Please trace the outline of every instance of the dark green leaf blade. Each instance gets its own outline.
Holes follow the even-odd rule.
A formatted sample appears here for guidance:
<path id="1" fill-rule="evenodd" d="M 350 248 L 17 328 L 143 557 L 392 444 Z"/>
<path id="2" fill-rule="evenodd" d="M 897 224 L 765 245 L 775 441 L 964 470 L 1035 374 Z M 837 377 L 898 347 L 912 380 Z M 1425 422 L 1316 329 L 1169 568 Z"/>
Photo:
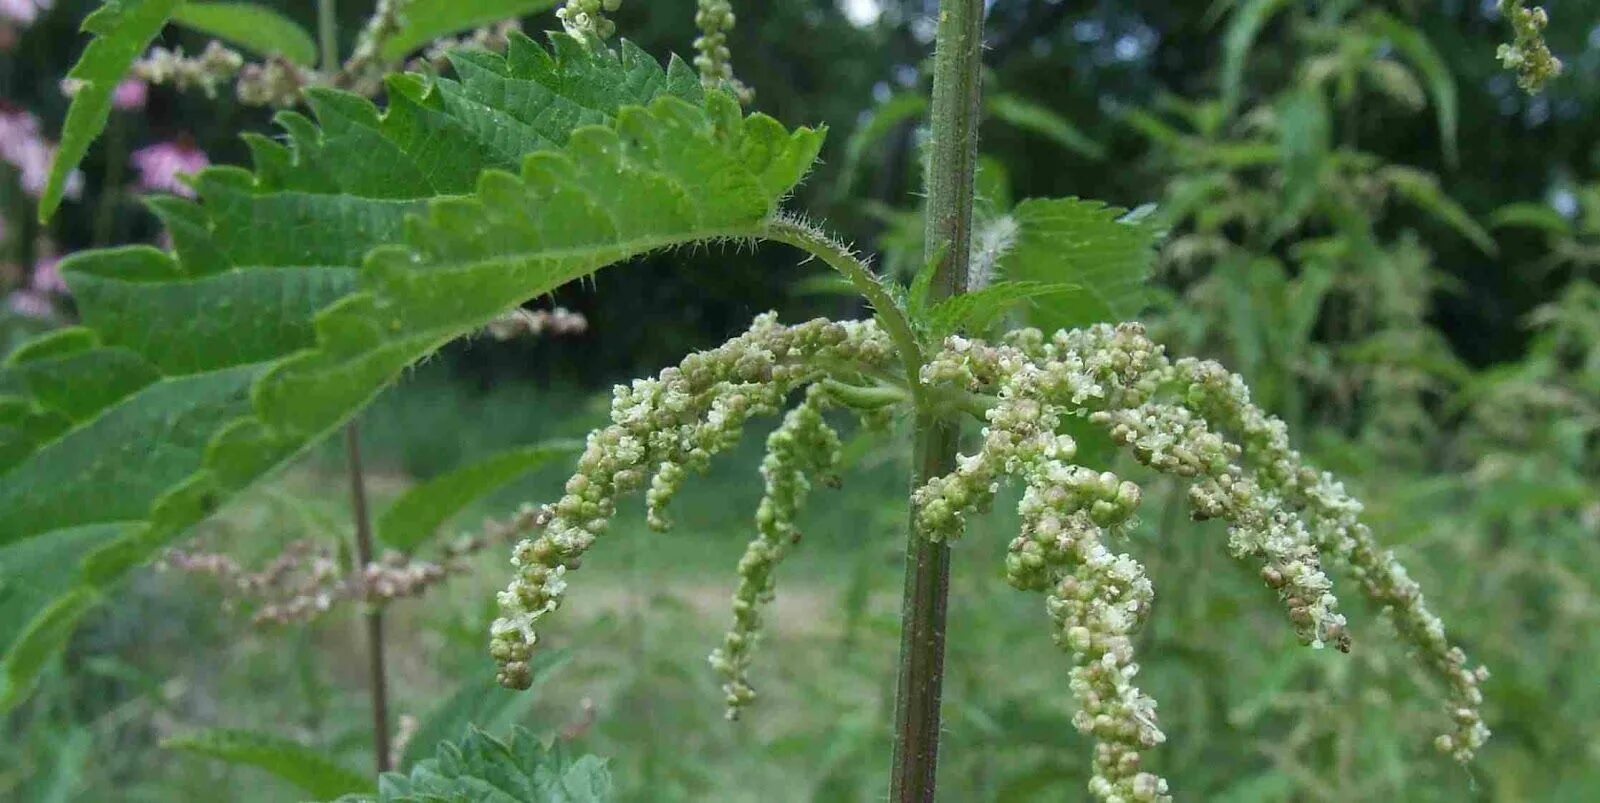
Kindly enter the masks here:
<path id="1" fill-rule="evenodd" d="M 1080 292 L 1039 295 L 1027 313 L 1029 323 L 1047 332 L 1097 323 L 1132 320 L 1150 301 L 1147 284 L 1161 230 L 1142 216 L 1128 216 L 1125 210 L 1094 201 L 1067 199 L 1030 199 L 1019 204 L 1012 214 L 1019 226 L 1014 246 L 998 261 L 998 275 L 1011 280 L 1033 282 L 1043 286 L 1074 285 Z"/>
<path id="2" fill-rule="evenodd" d="M 81 30 L 95 35 L 67 77 L 79 84 L 69 107 L 60 142 L 46 187 L 40 199 L 39 214 L 40 221 L 48 221 L 60 204 L 69 177 L 83 159 L 90 145 L 105 128 L 112 106 L 112 93 L 136 60 L 160 32 L 172 14 L 183 4 L 184 0 L 109 0 L 84 20 Z"/>
<path id="3" fill-rule="evenodd" d="M 168 749 L 185 751 L 263 770 L 288 782 L 320 799 L 331 799 L 346 795 L 370 792 L 377 787 L 374 779 L 327 759 L 325 750 L 306 746 L 294 741 L 257 732 L 219 729 L 203 731 L 163 741 L 162 746 Z"/>
<path id="4" fill-rule="evenodd" d="M 281 56 L 301 66 L 313 66 L 317 59 L 317 47 L 310 34 L 298 24 L 270 7 L 249 2 L 190 2 L 178 9 L 172 18 L 173 23 L 226 41 L 261 56 Z"/>

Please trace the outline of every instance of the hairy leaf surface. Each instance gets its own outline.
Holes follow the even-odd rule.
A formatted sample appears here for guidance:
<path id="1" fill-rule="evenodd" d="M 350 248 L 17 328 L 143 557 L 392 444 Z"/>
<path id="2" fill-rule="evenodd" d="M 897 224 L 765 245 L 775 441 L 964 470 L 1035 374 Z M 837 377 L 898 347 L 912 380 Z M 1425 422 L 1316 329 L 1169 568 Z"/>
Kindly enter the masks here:
<path id="1" fill-rule="evenodd" d="M 998 275 L 1012 280 L 1035 283 L 1029 286 L 1046 292 L 1034 295 L 1027 322 L 1047 332 L 1101 322 L 1134 320 L 1150 301 L 1147 283 L 1161 229 L 1147 219 L 1096 201 L 1067 198 L 1063 199 L 1026 199 L 1011 213 L 1019 226 L 1014 245 L 998 260 Z M 1065 292 L 1064 284 L 1074 285 L 1073 292 Z"/>
<path id="2" fill-rule="evenodd" d="M 602 267 L 663 247 L 757 234 L 814 159 L 822 134 L 803 129 L 791 133 L 764 115 L 744 116 L 731 97 L 702 91 L 694 71 L 675 59 L 666 69 L 631 45 L 595 51 L 559 34 L 549 50 L 517 36 L 504 57 L 478 52 L 457 56 L 459 81 L 392 78 L 386 113 L 353 95 L 319 89 L 309 99 L 317 121 L 290 112 L 279 117 L 289 142 L 251 137 L 256 169 L 212 168 L 196 178 L 199 203 L 167 199 L 154 204 L 176 243 L 173 255 L 142 246 L 91 252 L 67 262 L 64 272 L 80 307 L 83 327 L 51 335 L 19 351 L 0 377 L 0 550 L 36 539 L 61 539 L 88 526 L 117 525 L 120 535 L 53 558 L 81 564 L 76 579 L 54 591 L 71 607 L 29 593 L 3 603 L 0 620 L 34 622 L 6 647 L 0 708 L 17 699 L 42 662 L 21 657 L 49 655 L 106 588 L 247 485 L 344 423 L 404 369 L 448 341 L 477 330 L 508 308 Z M 32 569 L 6 566 L 6 583 Z"/>

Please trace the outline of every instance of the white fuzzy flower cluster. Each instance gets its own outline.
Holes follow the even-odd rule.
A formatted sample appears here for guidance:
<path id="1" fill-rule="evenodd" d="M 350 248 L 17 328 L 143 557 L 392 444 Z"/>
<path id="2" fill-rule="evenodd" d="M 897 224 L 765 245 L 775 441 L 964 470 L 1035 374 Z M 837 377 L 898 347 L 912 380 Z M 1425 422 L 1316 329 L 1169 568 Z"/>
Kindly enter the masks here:
<path id="1" fill-rule="evenodd" d="M 209 97 L 215 97 L 217 86 L 233 79 L 245 63 L 241 54 L 213 40 L 209 42 L 199 56 L 185 56 L 181 49 L 152 48 L 147 55 L 132 66 L 131 75 L 152 85 L 169 84 L 182 91 L 197 87 Z"/>
<path id="2" fill-rule="evenodd" d="M 516 545 L 512 561 L 517 576 L 498 597 L 502 616 L 493 624 L 491 651 L 501 667 L 499 682 L 518 689 L 530 683 L 528 662 L 537 639 L 536 621 L 558 608 L 566 587 L 565 573 L 578 566 L 582 556 L 608 527 L 620 496 L 646 488 L 652 526 L 666 528 L 665 508 L 690 470 L 704 470 L 713 455 L 733 445 L 750 417 L 778 412 L 790 392 L 824 379 L 859 379 L 863 372 L 882 372 L 894 358 L 890 341 L 874 323 L 816 320 L 793 326 L 779 325 L 772 313 L 758 317 L 748 331 L 717 348 L 692 355 L 655 378 L 615 388 L 610 426 L 590 434 L 576 473 L 569 481 L 545 533 Z"/>
<path id="3" fill-rule="evenodd" d="M 620 8 L 621 0 L 567 0 L 566 4 L 555 13 L 569 34 L 581 38 L 596 38 L 602 40 L 610 38 L 615 32 L 616 26 L 605 14 L 616 12 Z"/>
<path id="4" fill-rule="evenodd" d="M 768 437 L 766 455 L 760 469 L 766 488 L 756 513 L 757 536 L 748 546 L 738 565 L 739 584 L 733 598 L 735 625 L 725 636 L 723 645 L 709 656 L 711 665 L 724 680 L 728 720 L 737 719 L 741 709 L 757 697 L 748 680 L 748 671 L 762 626 L 762 607 L 774 600 L 776 567 L 802 536 L 794 520 L 811 488 L 811 478 L 821 478 L 824 483 L 837 484 L 834 472 L 842 454 L 839 436 L 826 422 L 822 413 L 831 402 L 822 385 L 811 385 L 803 402 L 786 414 L 782 424 Z"/>
<path id="5" fill-rule="evenodd" d="M 751 91 L 734 77 L 731 62 L 731 52 L 728 46 L 728 35 L 736 25 L 736 18 L 729 0 L 698 0 L 695 19 L 696 26 L 700 32 L 694 43 L 698 55 L 693 59 L 707 88 L 723 88 L 733 92 L 743 103 L 748 103 L 752 96 Z"/>
<path id="6" fill-rule="evenodd" d="M 957 459 L 957 469 L 914 491 L 918 527 L 928 538 L 949 539 L 960 535 L 967 515 L 990 505 L 1004 476 L 1024 481 L 1024 530 L 1007 559 L 1008 578 L 1020 588 L 1050 591 L 1049 609 L 1060 626 L 1059 639 L 1081 659 L 1072 686 L 1084 708 L 1076 722 L 1099 740 L 1091 789 L 1101 800 L 1162 800 L 1165 782 L 1139 770 L 1138 751 L 1160 742 L 1152 703 L 1130 684 L 1135 666 L 1127 639 L 1149 605 L 1148 583 L 1132 558 L 1110 555 L 1099 542 L 1100 529 L 1126 523 L 1139 499 L 1137 486 L 1069 464 L 1076 445 L 1056 432 L 1065 416 L 1083 417 L 1103 427 L 1146 466 L 1191 480 L 1190 499 L 1197 519 L 1218 518 L 1227 521 L 1232 554 L 1260 561 L 1263 580 L 1277 592 L 1303 642 L 1348 649 L 1349 635 L 1321 561 L 1330 555 L 1351 567 L 1369 596 L 1388 610 L 1400 631 L 1447 686 L 1454 728 L 1438 746 L 1466 761 L 1488 736 L 1479 714 L 1483 669 L 1467 669 L 1464 653 L 1449 644 L 1439 620 L 1424 608 L 1420 592 L 1391 554 L 1381 550 L 1358 518 L 1362 507 L 1332 477 L 1312 469 L 1289 445 L 1285 426 L 1253 405 L 1242 380 L 1214 363 L 1192 360 L 1169 361 L 1136 323 L 1056 333 L 1048 339 L 1034 329 L 1013 333 L 999 346 L 952 338 L 922 371 L 928 385 L 994 397 L 980 449 Z"/>

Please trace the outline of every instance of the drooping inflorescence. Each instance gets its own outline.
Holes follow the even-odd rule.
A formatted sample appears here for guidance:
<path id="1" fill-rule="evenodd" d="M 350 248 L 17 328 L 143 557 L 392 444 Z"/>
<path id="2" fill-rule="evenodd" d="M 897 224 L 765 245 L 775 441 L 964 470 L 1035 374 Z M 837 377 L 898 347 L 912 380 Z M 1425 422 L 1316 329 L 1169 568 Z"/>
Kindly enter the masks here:
<path id="1" fill-rule="evenodd" d="M 1420 591 L 1391 554 L 1381 549 L 1359 519 L 1361 507 L 1332 476 L 1311 469 L 1289 445 L 1285 426 L 1252 404 L 1243 381 L 1211 361 L 1168 360 L 1135 323 L 1057 333 L 1047 341 L 1037 330 L 1016 331 L 997 347 L 953 337 L 923 372 L 927 381 L 953 383 L 967 392 L 994 394 L 981 450 L 958 458 L 958 469 L 915 491 L 919 520 L 928 537 L 951 537 L 961 531 L 961 518 L 991 501 L 1003 476 L 1019 477 L 1027 487 L 1022 506 L 1025 529 L 1008 562 L 1008 575 L 1021 587 L 1043 590 L 1062 583 L 1048 605 L 1085 672 L 1087 660 L 1102 668 L 1072 685 L 1084 709 L 1076 724 L 1099 741 L 1092 789 L 1101 799 L 1162 800 L 1165 783 L 1138 772 L 1137 750 L 1160 742 L 1153 707 L 1131 685 L 1113 687 L 1106 667 L 1122 666 L 1121 680 L 1132 679 L 1131 656 L 1099 646 L 1100 632 L 1070 629 L 1079 609 L 1060 601 L 1073 598 L 1119 612 L 1106 632 L 1122 639 L 1137 625 L 1149 600 L 1138 593 L 1143 573 L 1128 565 L 1108 574 L 1094 567 L 1122 561 L 1081 545 L 1098 543 L 1083 533 L 1122 521 L 1138 498 L 1108 476 L 1090 483 L 1084 470 L 1065 465 L 1075 451 L 1069 439 L 1054 433 L 1062 415 L 1081 416 L 1104 428 L 1146 466 L 1190 480 L 1190 499 L 1196 519 L 1218 518 L 1228 522 L 1230 552 L 1260 562 L 1262 579 L 1277 593 L 1302 641 L 1348 649 L 1346 625 L 1321 564 L 1327 556 L 1349 565 L 1369 597 L 1388 611 L 1400 631 L 1446 688 L 1453 727 L 1437 744 L 1460 760 L 1468 760 L 1489 735 L 1479 713 L 1485 670 L 1467 668 L 1464 654 L 1446 640 L 1441 622 L 1424 606 Z M 1055 544 L 1038 536 L 1040 499 L 1055 507 L 1046 529 Z M 1040 466 L 1051 466 L 1055 484 L 1040 483 Z M 1098 577 L 1109 586 L 1099 591 L 1082 585 Z"/>
<path id="2" fill-rule="evenodd" d="M 874 323 L 818 320 L 784 327 L 770 314 L 759 317 L 747 332 L 710 351 L 696 353 L 654 378 L 615 388 L 610 426 L 590 434 L 575 475 L 567 481 L 565 494 L 553 507 L 554 516 L 543 534 L 519 543 L 512 554 L 517 576 L 499 596 L 501 615 L 492 625 L 492 653 L 501 666 L 499 678 L 504 685 L 524 688 L 530 680 L 528 663 L 537 640 L 537 620 L 558 608 L 564 595 L 567 572 L 577 567 L 594 540 L 608 528 L 620 496 L 647 488 L 651 525 L 667 527 L 665 509 L 688 472 L 703 470 L 715 454 L 733 445 L 751 417 L 776 413 L 792 391 L 824 379 L 854 379 L 886 368 L 894 356 L 888 339 Z"/>
<path id="3" fill-rule="evenodd" d="M 919 372 L 922 398 L 961 398 L 981 407 L 985 425 L 977 450 L 958 457 L 955 470 L 912 491 L 916 529 L 924 538 L 955 539 L 971 514 L 987 509 L 1008 478 L 1021 484 L 1021 532 L 1008 549 L 1005 574 L 1012 586 L 1044 594 L 1058 644 L 1075 658 L 1069 686 L 1080 707 L 1073 724 L 1096 741 L 1090 790 L 1098 799 L 1125 802 L 1170 800 L 1167 781 L 1143 768 L 1143 752 L 1164 742 L 1153 699 L 1137 688 L 1133 637 L 1150 612 L 1155 593 L 1140 563 L 1108 546 L 1108 539 L 1131 528 L 1142 493 L 1134 482 L 1075 463 L 1077 444 L 1059 429 L 1071 417 L 1099 426 L 1146 467 L 1186 480 L 1194 518 L 1225 521 L 1230 553 L 1255 564 L 1303 643 L 1349 650 L 1347 625 L 1322 564 L 1330 560 L 1347 566 L 1447 690 L 1452 728 L 1438 739 L 1438 747 L 1465 762 L 1489 735 L 1480 717 L 1482 668 L 1471 668 L 1425 606 L 1418 586 L 1359 520 L 1362 508 L 1331 475 L 1313 469 L 1290 447 L 1285 425 L 1253 404 L 1242 380 L 1211 361 L 1169 359 L 1136 323 L 1043 334 L 1034 329 L 1013 332 L 996 345 L 951 336 Z M 831 475 L 839 440 L 821 417 L 824 405 L 861 406 L 868 392 L 835 393 L 832 381 L 879 381 L 894 375 L 890 340 L 873 324 L 810 323 L 782 328 L 768 315 L 731 342 L 615 393 L 612 425 L 594 434 L 546 533 L 516 547 L 517 578 L 501 597 L 502 614 L 492 632 L 503 683 L 524 686 L 538 619 L 560 605 L 567 573 L 607 525 L 619 495 L 647 487 L 651 526 L 667 527 L 664 509 L 690 471 L 703 469 L 711 455 L 730 446 L 750 417 L 777 412 L 790 392 L 809 385 L 807 395 L 771 436 L 762 470 L 767 489 L 757 516 L 757 535 L 741 561 L 733 628 L 711 660 L 723 680 L 731 718 L 754 697 L 747 675 L 764 605 L 772 599 L 774 569 L 798 534 L 794 518 L 813 480 Z"/>
<path id="4" fill-rule="evenodd" d="M 738 565 L 739 582 L 733 601 L 735 624 L 725 637 L 723 645 L 711 654 L 710 663 L 724 681 L 728 719 L 736 719 L 740 711 L 756 697 L 747 677 L 754 646 L 760 637 L 762 606 L 773 601 L 777 566 L 802 536 L 796 524 L 797 514 L 812 486 L 813 479 L 836 483 L 833 473 L 840 459 L 841 446 L 837 432 L 826 423 L 823 413 L 831 400 L 823 385 L 812 384 L 804 401 L 789 412 L 767 441 L 767 452 L 760 469 L 766 487 L 756 513 L 757 537 L 751 541 Z"/>
<path id="5" fill-rule="evenodd" d="M 728 36 L 736 24 L 736 18 L 729 0 L 698 0 L 695 18 L 696 26 L 700 32 L 694 43 L 697 53 L 694 62 L 700 73 L 704 85 L 708 88 L 723 88 L 735 94 L 741 102 L 748 103 L 752 97 L 752 91 L 735 77 L 731 63 L 731 53 L 728 43 Z"/>
<path id="6" fill-rule="evenodd" d="M 1527 8 L 1525 0 L 1499 0 L 1499 10 L 1512 23 L 1514 42 L 1499 45 L 1496 56 L 1504 68 L 1517 73 L 1519 86 L 1530 95 L 1539 92 L 1548 81 L 1561 75 L 1564 64 L 1551 53 L 1543 35 L 1550 21 L 1547 12 L 1541 7 Z"/>

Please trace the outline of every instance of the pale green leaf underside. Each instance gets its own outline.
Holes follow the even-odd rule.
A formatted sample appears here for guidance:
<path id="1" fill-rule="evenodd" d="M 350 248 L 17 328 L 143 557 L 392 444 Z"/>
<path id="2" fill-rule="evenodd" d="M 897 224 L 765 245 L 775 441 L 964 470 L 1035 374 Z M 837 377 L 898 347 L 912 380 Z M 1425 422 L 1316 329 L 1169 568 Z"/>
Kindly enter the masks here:
<path id="1" fill-rule="evenodd" d="M 112 108 L 112 92 L 133 64 L 185 0 L 110 0 L 83 20 L 82 29 L 94 35 L 67 77 L 79 83 L 69 107 L 60 143 L 46 187 L 40 199 L 39 214 L 41 220 L 49 220 L 61 202 L 68 178 L 81 162 L 91 144 L 104 129 Z"/>
<path id="2" fill-rule="evenodd" d="M 227 762 L 261 769 L 290 783 L 319 800 L 369 792 L 377 786 L 374 780 L 363 774 L 336 763 L 326 757 L 326 751 L 267 734 L 237 730 L 209 730 L 167 740 L 162 745 L 166 748 L 199 754 Z"/>
<path id="3" fill-rule="evenodd" d="M 252 137 L 255 171 L 214 167 L 197 177 L 198 204 L 169 198 L 154 204 L 176 243 L 171 255 L 143 246 L 87 253 L 64 266 L 84 324 L 23 347 L 0 373 L 0 558 L 6 584 L 32 568 L 4 563 L 13 545 L 64 538 L 88 526 L 116 524 L 121 533 L 51 558 L 78 566 L 77 577 L 54 592 L 71 606 L 32 593 L 0 599 L 0 621 L 34 622 L 6 646 L 0 709 L 20 695 L 47 656 L 105 589 L 244 487 L 345 422 L 408 366 L 450 340 L 477 330 L 504 310 L 609 264 L 684 242 L 755 235 L 814 160 L 822 134 L 803 129 L 791 133 L 764 115 L 744 116 L 731 97 L 703 91 L 693 70 L 675 59 L 667 69 L 625 42 L 619 52 L 595 51 L 559 34 L 549 50 L 518 36 L 504 57 L 478 52 L 458 56 L 456 81 L 391 80 L 386 113 L 353 95 L 318 90 L 309 97 L 317 122 L 292 113 L 280 116 L 289 143 Z"/>
<path id="4" fill-rule="evenodd" d="M 270 7 L 247 2 L 191 2 L 177 9 L 172 18 L 173 23 L 226 41 L 260 56 L 281 56 L 301 66 L 313 66 L 317 58 L 317 47 L 310 34 L 298 24 Z"/>
<path id="5" fill-rule="evenodd" d="M 1010 280 L 1038 283 L 1033 287 L 1063 290 L 1034 296 L 1026 316 L 1029 324 L 1048 332 L 1100 322 L 1132 320 L 1150 303 L 1147 283 L 1161 231 L 1152 222 L 1124 220 L 1127 211 L 1095 201 L 1068 198 L 1062 199 L 1026 199 L 1011 213 L 1019 227 L 1014 245 L 998 262 L 998 275 Z M 1074 285 L 1070 293 L 1061 284 Z"/>
<path id="6" fill-rule="evenodd" d="M 444 523 L 467 506 L 503 486 L 553 460 L 574 454 L 583 444 L 574 441 L 533 445 L 505 451 L 434 478 L 409 490 L 394 502 L 379 519 L 377 530 L 380 539 L 389 547 L 409 553 L 435 535 Z"/>

